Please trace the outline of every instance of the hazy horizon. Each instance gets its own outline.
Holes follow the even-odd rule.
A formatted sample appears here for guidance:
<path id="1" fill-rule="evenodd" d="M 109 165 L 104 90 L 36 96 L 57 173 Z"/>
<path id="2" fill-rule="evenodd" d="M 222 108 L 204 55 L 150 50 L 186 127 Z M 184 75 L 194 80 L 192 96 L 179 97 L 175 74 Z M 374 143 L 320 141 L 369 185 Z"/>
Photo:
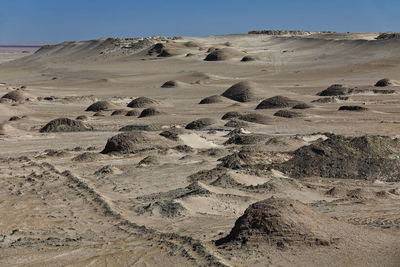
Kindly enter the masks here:
<path id="1" fill-rule="evenodd" d="M 245 33 L 251 30 L 276 29 L 348 32 L 397 32 L 400 27 L 400 22 L 397 18 L 397 14 L 400 9 L 400 3 L 392 0 L 381 1 L 375 0 L 359 0 L 347 1 L 341 0 L 333 2 L 316 2 L 311 0 L 295 1 L 279 1 L 275 0 L 267 1 L 255 0 L 250 2 L 237 0 L 216 2 L 208 0 L 197 2 L 191 2 L 179 0 L 166 1 L 154 0 L 151 4 L 140 1 L 114 1 L 111 5 L 109 1 L 100 0 L 95 3 L 90 1 L 64 0 L 57 1 L 43 0 L 32 1 L 26 0 L 16 0 L 2 3 L 0 13 L 0 43 L 56 43 L 65 41 L 97 39 L 103 37 L 139 37 L 160 35 L 171 36 L 203 36 L 240 33 Z"/>

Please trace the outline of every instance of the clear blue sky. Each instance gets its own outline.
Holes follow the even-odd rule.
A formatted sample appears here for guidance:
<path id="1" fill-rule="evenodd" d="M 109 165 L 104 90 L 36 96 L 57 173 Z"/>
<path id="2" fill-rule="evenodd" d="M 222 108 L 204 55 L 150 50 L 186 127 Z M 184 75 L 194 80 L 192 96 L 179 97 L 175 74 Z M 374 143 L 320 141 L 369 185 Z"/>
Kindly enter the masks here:
<path id="1" fill-rule="evenodd" d="M 172 35 L 199 36 L 233 33 L 241 33 L 256 29 L 293 29 L 316 30 L 349 31 L 400 31 L 400 0 L 394 0 L 215 0 L 113 0 L 0 0 L 0 43 L 52 43 L 70 40 L 79 40 L 96 39 L 102 37 L 135 37 L 155 35 Z"/>

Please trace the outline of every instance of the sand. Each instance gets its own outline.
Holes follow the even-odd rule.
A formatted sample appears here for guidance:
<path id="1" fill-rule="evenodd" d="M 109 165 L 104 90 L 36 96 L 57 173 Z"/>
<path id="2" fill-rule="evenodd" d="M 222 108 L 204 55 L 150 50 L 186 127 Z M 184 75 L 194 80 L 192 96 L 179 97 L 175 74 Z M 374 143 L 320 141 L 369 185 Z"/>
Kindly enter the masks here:
<path id="1" fill-rule="evenodd" d="M 0 217 L 0 266 L 308 266 L 398 266 L 400 261 L 399 182 L 392 180 L 334 177 L 294 177 L 271 168 L 292 159 L 297 149 L 328 139 L 331 133 L 348 136 L 385 135 L 396 138 L 400 130 L 400 102 L 398 81 L 400 77 L 400 39 L 375 40 L 379 33 L 328 33 L 268 32 L 264 34 L 242 34 L 201 37 L 157 37 L 126 39 L 107 38 L 89 41 L 74 41 L 44 47 L 35 53 L 0 53 L 0 96 L 24 86 L 29 98 L 19 103 L 6 100 L 0 104 Z M 259 239 L 256 248 L 238 244 L 216 246 L 215 241 L 228 235 L 238 219 L 249 206 L 274 196 L 299 201 L 310 210 L 319 214 L 344 233 L 327 245 L 309 246 L 300 242 L 282 247 L 268 244 L 267 239 Z M 307 104 L 322 97 L 317 94 L 334 84 L 342 84 L 353 89 L 352 94 L 312 103 L 311 108 L 301 110 L 302 117 L 286 118 L 273 116 L 278 109 L 255 109 L 262 100 L 278 95 Z M 247 81 L 255 82 L 260 97 L 250 98 L 247 103 L 229 100 L 203 105 L 197 103 L 206 97 L 220 95 L 232 85 Z M 146 142 L 133 142 L 124 153 L 101 154 L 108 140 L 120 133 L 119 129 L 131 125 L 139 126 Z M 88 116 L 84 123 L 93 127 L 91 131 L 41 133 L 40 129 L 52 120 L 59 118 L 73 119 L 82 115 Z M 211 47 L 238 52 L 220 61 L 204 61 Z M 97 101 L 108 101 L 113 107 L 102 111 L 103 116 L 93 116 L 93 112 L 85 112 L 86 108 Z M 190 122 L 207 117 L 213 122 L 205 127 L 185 128 Z M 162 112 L 154 116 L 137 118 L 143 109 L 153 107 Z M 221 117 L 229 112 L 237 123 L 231 123 L 244 129 L 229 128 Z M 366 112 L 338 111 L 342 105 L 366 107 Z M 393 83 L 383 88 L 373 86 L 384 77 Z M 122 109 L 134 116 L 110 116 L 114 111 Z M 172 140 L 158 134 L 169 130 L 178 135 Z M 140 97 L 152 99 L 149 103 L 128 104 Z M 166 81 L 179 81 L 178 86 L 161 88 Z M 241 135 L 237 142 L 226 142 L 236 134 Z M 254 57 L 255 61 L 241 62 L 243 56 Z M 292 104 L 279 109 L 292 112 Z M 388 164 L 397 159 L 393 153 Z M 17 115 L 19 120 L 8 120 Z"/>

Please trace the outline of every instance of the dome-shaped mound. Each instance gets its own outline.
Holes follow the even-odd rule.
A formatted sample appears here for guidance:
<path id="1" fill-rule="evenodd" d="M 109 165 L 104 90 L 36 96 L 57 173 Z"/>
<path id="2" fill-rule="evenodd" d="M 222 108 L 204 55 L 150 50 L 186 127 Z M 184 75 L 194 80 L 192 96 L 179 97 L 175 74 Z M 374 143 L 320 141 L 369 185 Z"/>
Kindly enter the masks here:
<path id="1" fill-rule="evenodd" d="M 241 113 L 234 111 L 230 111 L 232 112 L 228 112 L 224 114 L 221 118 L 223 120 L 228 120 L 240 117 L 241 115 Z"/>
<path id="2" fill-rule="evenodd" d="M 284 198 L 274 198 L 274 197 L 252 204 L 247 208 L 242 216 L 238 218 L 229 235 L 216 241 L 217 246 L 227 243 L 236 243 L 244 245 L 268 245 L 280 248 L 287 246 L 331 245 L 334 241 L 335 230 L 330 228 L 336 223 L 331 219 L 313 210 L 306 205 L 298 201 Z"/>
<path id="3" fill-rule="evenodd" d="M 257 99 L 258 91 L 258 86 L 256 83 L 249 81 L 243 81 L 233 85 L 225 91 L 225 92 L 221 95 L 232 100 L 240 102 L 249 102 L 254 100 Z"/>
<path id="4" fill-rule="evenodd" d="M 368 109 L 368 108 L 360 106 L 342 106 L 337 110 L 342 111 L 367 111 Z"/>
<path id="5" fill-rule="evenodd" d="M 87 111 L 91 111 L 96 112 L 109 110 L 115 107 L 114 106 L 112 103 L 111 103 L 107 101 L 99 101 L 90 105 L 86 110 Z"/>
<path id="6" fill-rule="evenodd" d="M 183 53 L 181 52 L 177 44 L 170 44 L 162 43 L 158 43 L 154 45 L 148 50 L 147 55 L 161 57 L 169 57 L 178 55 Z"/>
<path id="7" fill-rule="evenodd" d="M 147 108 L 143 110 L 138 117 L 140 118 L 154 116 L 162 114 L 163 113 L 158 110 L 154 108 Z"/>
<path id="8" fill-rule="evenodd" d="M 140 112 L 137 110 L 132 110 L 128 111 L 125 115 L 126 116 L 139 116 Z"/>
<path id="9" fill-rule="evenodd" d="M 24 101 L 28 98 L 22 90 L 15 90 L 6 94 L 1 97 L 3 99 L 7 99 L 16 102 L 20 102 Z"/>
<path id="10" fill-rule="evenodd" d="M 209 104 L 220 103 L 224 102 L 225 98 L 219 95 L 214 95 L 207 97 L 203 99 L 198 103 L 200 104 Z"/>
<path id="11" fill-rule="evenodd" d="M 248 62 L 255 61 L 259 60 L 259 58 L 254 56 L 246 55 L 248 56 L 244 56 L 241 60 L 243 62 Z"/>
<path id="12" fill-rule="evenodd" d="M 346 87 L 340 84 L 334 84 L 332 85 L 326 89 L 318 93 L 317 95 L 322 96 L 332 96 L 347 95 L 352 93 L 353 91 L 353 89 Z"/>
<path id="13" fill-rule="evenodd" d="M 59 118 L 51 121 L 44 126 L 44 127 L 39 131 L 44 133 L 47 132 L 70 132 L 89 131 L 94 129 L 90 126 L 84 124 L 80 121 L 73 120 L 66 118 Z"/>
<path id="14" fill-rule="evenodd" d="M 295 105 L 291 108 L 296 109 L 307 109 L 312 108 L 312 106 L 306 103 L 300 103 Z"/>
<path id="15" fill-rule="evenodd" d="M 158 101 L 155 100 L 147 97 L 140 97 L 131 101 L 127 106 L 133 108 L 144 108 L 151 107 L 158 104 Z"/>
<path id="16" fill-rule="evenodd" d="M 172 141 L 155 134 L 149 132 L 135 131 L 130 131 L 128 132 L 124 132 L 110 138 L 107 142 L 105 147 L 101 153 L 105 154 L 112 153 L 123 153 L 121 154 L 135 153 L 141 151 L 163 147 L 171 147 L 177 144 Z"/>
<path id="17" fill-rule="evenodd" d="M 116 109 L 118 110 L 114 110 L 111 114 L 111 116 L 126 115 L 128 111 L 123 109 Z"/>
<path id="18" fill-rule="evenodd" d="M 278 117 L 291 118 L 296 118 L 303 117 L 303 114 L 302 114 L 298 112 L 287 110 L 280 110 L 276 112 L 275 111 L 274 116 Z"/>
<path id="19" fill-rule="evenodd" d="M 185 84 L 184 83 L 176 80 L 171 80 L 166 82 L 160 87 L 163 88 L 168 88 L 181 87 Z"/>
<path id="20" fill-rule="evenodd" d="M 271 121 L 270 117 L 267 116 L 262 114 L 254 113 L 249 113 L 238 116 L 238 119 L 249 122 L 254 123 L 269 125 Z"/>
<path id="21" fill-rule="evenodd" d="M 209 53 L 204 60 L 205 61 L 220 61 L 227 60 L 235 58 L 241 57 L 245 54 L 233 48 L 222 48 L 220 49 L 216 49 Z"/>
<path id="22" fill-rule="evenodd" d="M 283 108 L 292 107 L 300 103 L 299 101 L 291 99 L 287 97 L 281 96 L 276 96 L 268 98 L 267 98 L 257 105 L 256 109 L 268 109 Z"/>
<path id="23" fill-rule="evenodd" d="M 188 129 L 196 130 L 200 130 L 211 125 L 216 123 L 217 122 L 213 119 L 209 118 L 202 118 L 191 122 L 188 124 L 187 124 L 185 128 Z"/>
<path id="24" fill-rule="evenodd" d="M 383 79 L 382 79 L 376 82 L 377 83 L 373 86 L 378 87 L 384 87 L 392 85 L 392 83 L 390 79 L 386 78 L 385 78 Z"/>

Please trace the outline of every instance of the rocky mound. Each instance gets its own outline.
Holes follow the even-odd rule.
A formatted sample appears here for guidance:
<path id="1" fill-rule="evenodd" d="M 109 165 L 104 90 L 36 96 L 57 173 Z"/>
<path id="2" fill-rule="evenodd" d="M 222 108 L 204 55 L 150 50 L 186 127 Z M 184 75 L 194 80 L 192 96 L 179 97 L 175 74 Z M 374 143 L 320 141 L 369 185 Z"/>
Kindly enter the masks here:
<path id="1" fill-rule="evenodd" d="M 162 136 L 166 138 L 174 141 L 178 141 L 179 139 L 179 133 L 177 131 L 171 130 L 167 130 L 162 132 L 161 131 L 160 136 Z"/>
<path id="2" fill-rule="evenodd" d="M 343 106 L 339 107 L 338 111 L 367 111 L 368 109 L 368 108 L 360 106 L 353 106 L 349 105 L 347 106 Z"/>
<path id="3" fill-rule="evenodd" d="M 98 153 L 92 152 L 85 152 L 83 153 L 78 155 L 72 159 L 72 161 L 81 162 L 90 162 L 97 161 L 98 159 L 102 157 L 102 155 Z"/>
<path id="4" fill-rule="evenodd" d="M 298 112 L 287 110 L 280 110 L 276 112 L 275 111 L 274 116 L 288 118 L 296 118 L 303 117 L 303 114 L 302 114 Z"/>
<path id="5" fill-rule="evenodd" d="M 208 54 L 204 60 L 205 61 L 222 61 L 240 57 L 244 56 L 243 55 L 243 53 L 235 49 L 231 48 L 222 48 L 220 49 L 218 48 Z"/>
<path id="6" fill-rule="evenodd" d="M 255 203 L 249 206 L 241 217 L 239 217 L 228 236 L 216 241 L 216 245 L 220 245 L 228 243 L 237 243 L 243 245 L 263 245 L 275 246 L 279 248 L 283 248 L 287 246 L 318 245 L 326 246 L 332 244 L 334 231 L 329 226 L 333 224 L 332 220 L 313 210 L 306 205 L 298 201 L 282 198 L 272 198 L 274 197 Z"/>
<path id="7" fill-rule="evenodd" d="M 256 109 L 270 109 L 281 108 L 292 107 L 300 103 L 299 101 L 290 99 L 290 98 L 282 96 L 276 96 L 268 98 L 267 98 L 257 105 Z"/>
<path id="8" fill-rule="evenodd" d="M 247 55 L 249 56 L 244 56 L 241 60 L 242 62 L 246 62 L 257 61 L 258 59 L 258 57 L 252 56 L 251 56 Z"/>
<path id="9" fill-rule="evenodd" d="M 139 125 L 128 125 L 123 127 L 118 130 L 120 131 L 157 131 L 161 130 L 161 126 L 156 124 L 141 124 Z"/>
<path id="10" fill-rule="evenodd" d="M 335 84 L 333 85 L 332 85 L 326 89 L 318 93 L 317 95 L 322 96 L 334 96 L 347 95 L 352 93 L 353 91 L 353 89 L 352 88 L 344 87 L 343 85 L 339 84 Z"/>
<path id="11" fill-rule="evenodd" d="M 224 114 L 221 118 L 223 120 L 228 120 L 240 117 L 241 115 L 241 113 L 233 111 L 232 112 L 228 112 Z"/>
<path id="12" fill-rule="evenodd" d="M 236 119 L 231 119 L 233 120 L 229 120 L 224 126 L 227 127 L 236 128 L 246 127 L 250 126 L 244 121 Z"/>
<path id="13" fill-rule="evenodd" d="M 186 125 L 185 129 L 198 130 L 200 130 L 212 125 L 213 124 L 217 123 L 216 122 L 214 119 L 208 118 L 201 118 L 194 121 L 193 121 Z"/>
<path id="14" fill-rule="evenodd" d="M 249 122 L 253 123 L 264 124 L 270 124 L 271 118 L 267 116 L 262 114 L 254 113 L 249 113 L 238 116 L 238 119 Z"/>
<path id="15" fill-rule="evenodd" d="M 87 111 L 91 111 L 96 112 L 109 110 L 113 108 L 114 106 L 113 104 L 107 101 L 99 101 L 90 105 L 86 110 Z"/>
<path id="16" fill-rule="evenodd" d="M 225 98 L 219 95 L 213 95 L 208 97 L 207 97 L 203 99 L 198 103 L 201 104 L 209 104 L 220 103 L 224 102 Z"/>
<path id="17" fill-rule="evenodd" d="M 400 162 L 397 157 L 400 153 L 400 141 L 389 137 L 381 136 L 346 137 L 338 135 L 332 135 L 328 139 L 297 149 L 291 159 L 283 163 L 273 167 L 293 177 L 307 177 L 316 176 L 330 178 L 347 178 L 390 181 L 400 181 Z"/>
<path id="18" fill-rule="evenodd" d="M 151 134 L 148 132 L 132 131 L 128 132 L 121 133 L 108 139 L 104 149 L 100 152 L 104 154 L 115 153 L 123 153 L 121 154 L 136 153 L 142 151 L 156 149 L 162 147 L 170 147 L 174 142 L 168 140 L 158 135 Z"/>
<path id="19" fill-rule="evenodd" d="M 105 117 L 106 115 L 104 112 L 100 111 L 95 113 L 92 115 L 95 117 Z"/>
<path id="20" fill-rule="evenodd" d="M 307 109 L 312 108 L 312 106 L 306 103 L 300 103 L 292 107 L 294 109 Z"/>
<path id="21" fill-rule="evenodd" d="M 26 100 L 28 98 L 22 90 L 15 90 L 8 93 L 7 93 L 0 98 L 5 99 L 7 99 L 16 102 L 22 102 Z"/>
<path id="22" fill-rule="evenodd" d="M 400 39 L 400 33 L 382 33 L 378 35 L 375 39 L 379 40 L 396 39 Z"/>
<path id="23" fill-rule="evenodd" d="M 126 116 L 136 116 L 134 117 L 139 116 L 140 112 L 137 110 L 132 110 L 128 111 L 125 115 Z"/>
<path id="24" fill-rule="evenodd" d="M 256 83 L 249 81 L 243 81 L 233 85 L 225 91 L 222 95 L 223 96 L 232 100 L 240 102 L 249 102 L 257 99 L 258 91 L 258 86 Z"/>
<path id="25" fill-rule="evenodd" d="M 183 83 L 179 81 L 173 80 L 172 80 L 165 82 L 162 86 L 161 84 L 161 88 L 170 88 L 179 87 L 183 85 Z"/>
<path id="26" fill-rule="evenodd" d="M 114 110 L 111 114 L 111 116 L 126 115 L 128 111 L 123 109 L 117 109 L 119 110 Z"/>
<path id="27" fill-rule="evenodd" d="M 158 110 L 154 108 L 147 108 L 143 110 L 138 117 L 140 118 L 154 116 L 162 114 L 163 113 Z"/>
<path id="28" fill-rule="evenodd" d="M 174 45 L 172 44 L 158 43 L 154 45 L 148 50 L 147 55 L 161 57 L 169 57 L 178 55 L 182 53 L 176 46 L 176 44 Z"/>
<path id="29" fill-rule="evenodd" d="M 383 79 L 382 79 L 376 82 L 374 86 L 377 87 L 384 87 L 392 85 L 392 82 L 389 80 L 391 79 L 385 78 Z"/>
<path id="30" fill-rule="evenodd" d="M 144 97 L 140 97 L 131 101 L 127 106 L 133 108 L 144 108 L 151 107 L 158 104 L 158 101 L 154 100 L 150 98 Z"/>
<path id="31" fill-rule="evenodd" d="M 44 126 L 44 127 L 40 129 L 40 132 L 44 133 L 53 132 L 74 132 L 85 131 L 89 131 L 93 130 L 93 127 L 84 124 L 80 121 L 73 120 L 66 118 L 59 118 L 51 121 Z"/>

